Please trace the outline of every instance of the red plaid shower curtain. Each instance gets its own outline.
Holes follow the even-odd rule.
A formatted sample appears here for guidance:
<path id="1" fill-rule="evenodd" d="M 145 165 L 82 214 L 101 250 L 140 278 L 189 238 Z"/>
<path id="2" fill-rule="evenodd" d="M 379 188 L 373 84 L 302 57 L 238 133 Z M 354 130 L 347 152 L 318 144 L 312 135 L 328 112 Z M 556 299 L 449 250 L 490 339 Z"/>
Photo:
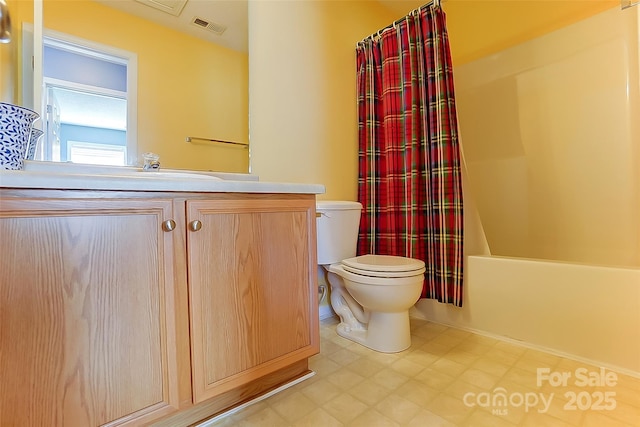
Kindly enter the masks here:
<path id="1" fill-rule="evenodd" d="M 462 307 L 463 259 L 463 207 L 459 151 L 452 68 L 444 13 L 438 4 L 418 9 L 379 34 L 364 40 L 357 45 L 357 69 L 359 132 L 359 200 L 364 206 L 360 227 L 358 253 L 406 256 L 424 260 L 426 265 L 425 282 L 422 296 Z"/>

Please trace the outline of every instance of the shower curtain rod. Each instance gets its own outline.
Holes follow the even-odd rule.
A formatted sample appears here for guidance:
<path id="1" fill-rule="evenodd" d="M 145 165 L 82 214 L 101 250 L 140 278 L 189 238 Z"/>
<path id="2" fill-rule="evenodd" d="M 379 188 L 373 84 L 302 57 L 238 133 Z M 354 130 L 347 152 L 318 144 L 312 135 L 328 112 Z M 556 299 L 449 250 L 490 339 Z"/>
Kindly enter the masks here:
<path id="1" fill-rule="evenodd" d="M 366 37 L 362 40 L 356 44 L 356 47 L 361 43 L 368 39 L 372 39 L 375 37 L 380 37 L 383 32 L 388 29 L 394 27 L 399 24 L 403 22 L 407 16 L 411 15 L 425 8 L 433 6 L 438 7 L 440 6 L 441 2 L 446 0 L 432 0 L 413 10 L 406 15 L 374 33 Z"/>

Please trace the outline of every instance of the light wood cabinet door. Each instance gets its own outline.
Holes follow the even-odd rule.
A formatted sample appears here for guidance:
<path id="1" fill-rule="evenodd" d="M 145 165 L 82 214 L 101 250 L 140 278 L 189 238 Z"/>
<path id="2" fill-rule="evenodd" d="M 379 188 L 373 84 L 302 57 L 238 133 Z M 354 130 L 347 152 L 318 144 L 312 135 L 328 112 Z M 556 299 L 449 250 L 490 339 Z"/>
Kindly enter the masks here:
<path id="1" fill-rule="evenodd" d="M 187 235 L 193 389 L 195 402 L 200 402 L 316 354 L 319 349 L 315 238 L 315 198 L 302 200 L 187 200 Z M 196 231 L 193 221 L 200 221 L 202 227 Z"/>
<path id="2" fill-rule="evenodd" d="M 64 426 L 141 425 L 177 410 L 177 375 L 174 336 L 175 319 L 172 233 L 185 231 L 163 232 L 162 221 L 171 219 L 172 205 L 171 200 L 104 200 L 3 198 L 0 204 L 0 426 Z"/>

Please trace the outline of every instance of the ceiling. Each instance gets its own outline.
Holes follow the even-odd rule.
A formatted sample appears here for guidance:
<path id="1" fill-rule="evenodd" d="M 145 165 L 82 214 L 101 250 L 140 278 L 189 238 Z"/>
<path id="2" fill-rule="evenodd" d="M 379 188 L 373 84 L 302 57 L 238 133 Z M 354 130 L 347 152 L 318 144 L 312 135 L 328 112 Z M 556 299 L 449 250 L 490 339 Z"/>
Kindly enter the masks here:
<path id="1" fill-rule="evenodd" d="M 447 16 L 447 26 L 453 49 L 454 64 L 466 62 L 554 30 L 608 8 L 620 4 L 619 0 L 448 0 L 441 0 Z M 106 5 L 210 41 L 236 51 L 248 52 L 247 0 L 94 0 Z M 430 0 L 359 0 L 375 2 L 383 6 L 399 19 Z M 225 29 L 221 35 L 193 24 L 194 17 Z M 166 12 L 174 6 L 179 12 L 178 17 Z M 338 1 L 334 0 L 317 0 L 322 1 Z"/>
<path id="2" fill-rule="evenodd" d="M 234 50 L 248 52 L 248 46 L 247 0 L 95 0 L 103 4 L 166 26 L 171 27 L 196 37 L 203 38 L 212 42 Z M 400 18 L 412 10 L 426 3 L 429 0 L 373 0 L 381 4 L 393 12 Z M 211 32 L 193 24 L 194 18 L 198 18 L 226 28 L 221 35 Z M 177 17 L 170 13 L 173 9 L 180 10 Z"/>
<path id="3" fill-rule="evenodd" d="M 100 3 L 178 30 L 196 37 L 202 38 L 231 49 L 244 52 L 248 52 L 247 0 L 98 0 L 94 0 Z M 210 27 L 222 27 L 225 31 L 220 35 L 193 23 L 194 18 L 211 23 Z M 182 6 L 177 17 L 170 13 L 173 8 L 178 9 Z"/>

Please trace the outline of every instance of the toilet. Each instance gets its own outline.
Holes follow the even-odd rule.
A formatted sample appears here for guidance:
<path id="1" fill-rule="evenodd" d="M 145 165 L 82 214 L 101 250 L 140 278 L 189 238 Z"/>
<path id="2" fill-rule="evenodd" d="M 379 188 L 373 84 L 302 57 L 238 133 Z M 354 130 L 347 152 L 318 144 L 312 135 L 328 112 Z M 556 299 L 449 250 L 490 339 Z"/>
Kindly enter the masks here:
<path id="1" fill-rule="evenodd" d="M 325 270 L 331 294 L 330 301 L 333 309 L 340 319 L 337 329 L 338 335 L 380 352 L 393 353 L 407 349 L 411 345 L 409 316 L 408 311 L 420 297 L 424 279 L 425 265 L 423 261 L 411 258 L 383 255 L 366 255 L 356 256 L 356 251 L 362 205 L 358 202 L 344 201 L 318 201 L 316 205 L 317 219 L 317 248 L 318 262 Z"/>

